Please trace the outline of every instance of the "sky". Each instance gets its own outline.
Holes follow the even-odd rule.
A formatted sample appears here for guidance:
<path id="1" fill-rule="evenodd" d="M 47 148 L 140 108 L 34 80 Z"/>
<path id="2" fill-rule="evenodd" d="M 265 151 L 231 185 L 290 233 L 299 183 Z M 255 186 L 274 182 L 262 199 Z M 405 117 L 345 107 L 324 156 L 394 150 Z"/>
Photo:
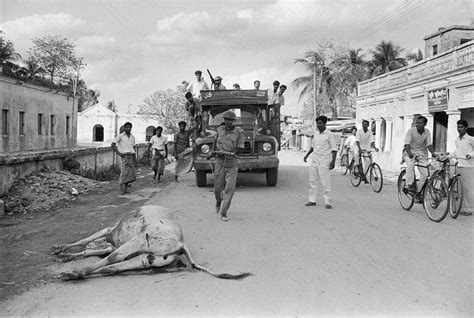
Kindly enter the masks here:
<path id="1" fill-rule="evenodd" d="M 99 101 L 104 104 L 113 99 L 120 111 L 136 111 L 145 98 L 157 90 L 175 89 L 183 80 L 193 81 L 195 70 L 202 70 L 205 80 L 210 83 L 206 68 L 215 76 L 223 76 L 223 84 L 229 88 L 236 82 L 243 88 L 253 88 L 253 80 L 260 79 L 263 88 L 270 88 L 275 79 L 288 86 L 283 114 L 300 115 L 303 103 L 298 101 L 299 91 L 291 85 L 295 78 L 307 75 L 302 66 L 294 63 L 295 59 L 303 57 L 305 52 L 316 48 L 319 40 L 332 39 L 339 43 L 346 42 L 353 49 L 361 48 L 367 60 L 371 57 L 370 52 L 381 40 L 390 40 L 405 49 L 403 55 L 419 48 L 424 50 L 424 36 L 436 32 L 439 27 L 454 25 L 470 25 L 473 21 L 473 0 L 233 0 L 155 0 L 0 0 L 0 27 L 6 38 L 14 43 L 16 51 L 26 58 L 33 38 L 48 35 L 63 35 L 76 45 L 76 55 L 85 59 L 87 67 L 82 76 L 88 87 L 100 91 Z"/>

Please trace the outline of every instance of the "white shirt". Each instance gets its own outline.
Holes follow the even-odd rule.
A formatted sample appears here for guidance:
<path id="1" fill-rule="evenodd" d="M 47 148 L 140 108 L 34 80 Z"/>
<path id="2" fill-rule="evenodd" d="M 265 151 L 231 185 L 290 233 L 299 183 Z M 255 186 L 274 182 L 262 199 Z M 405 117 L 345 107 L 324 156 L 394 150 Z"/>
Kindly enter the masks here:
<path id="1" fill-rule="evenodd" d="M 332 161 L 332 151 L 337 151 L 337 146 L 335 140 L 334 134 L 326 128 L 322 133 L 317 129 L 311 140 L 311 146 L 313 149 L 312 156 L 312 160 L 318 163 L 328 163 Z"/>
<path id="2" fill-rule="evenodd" d="M 168 139 L 166 136 L 162 135 L 159 137 L 156 135 L 155 135 L 150 139 L 149 144 L 151 144 L 152 149 L 156 149 L 158 151 L 163 155 L 166 153 L 165 150 L 165 146 L 167 143 Z"/>
<path id="3" fill-rule="evenodd" d="M 134 148 L 135 142 L 135 138 L 131 133 L 129 138 L 124 131 L 124 133 L 120 134 L 118 134 L 115 138 L 112 143 L 116 143 L 119 152 L 121 153 L 130 154 L 130 153 L 134 154 L 135 152 Z"/>
<path id="4" fill-rule="evenodd" d="M 268 105 L 271 105 L 279 103 L 279 97 L 278 93 L 274 93 L 273 87 L 269 89 L 268 90 Z"/>
<path id="5" fill-rule="evenodd" d="M 357 140 L 355 135 L 351 135 L 346 139 L 345 144 L 346 145 L 352 150 L 354 149 L 355 145 Z"/>
<path id="6" fill-rule="evenodd" d="M 282 107 L 285 103 L 285 97 L 282 95 L 278 94 L 278 99 L 277 103 L 279 103 Z"/>
<path id="7" fill-rule="evenodd" d="M 374 142 L 374 137 L 371 130 L 369 129 L 367 129 L 367 133 L 366 131 L 365 133 L 363 129 L 361 129 L 357 131 L 356 136 L 356 141 L 359 141 L 361 149 L 364 150 L 369 150 L 372 142 Z"/>
<path id="8" fill-rule="evenodd" d="M 194 97 L 199 97 L 200 95 L 200 91 L 203 90 L 209 90 L 209 87 L 207 83 L 204 79 L 201 78 L 201 81 L 198 82 L 197 79 L 196 79 L 188 85 L 186 89 L 192 93 Z"/>
<path id="9" fill-rule="evenodd" d="M 458 134 L 455 141 L 456 148 L 455 152 L 450 155 L 450 157 L 457 158 L 459 162 L 459 167 L 474 167 L 474 137 L 470 136 L 466 133 L 461 139 Z M 472 159 L 459 159 L 460 158 L 466 158 L 466 155 L 470 155 Z"/>

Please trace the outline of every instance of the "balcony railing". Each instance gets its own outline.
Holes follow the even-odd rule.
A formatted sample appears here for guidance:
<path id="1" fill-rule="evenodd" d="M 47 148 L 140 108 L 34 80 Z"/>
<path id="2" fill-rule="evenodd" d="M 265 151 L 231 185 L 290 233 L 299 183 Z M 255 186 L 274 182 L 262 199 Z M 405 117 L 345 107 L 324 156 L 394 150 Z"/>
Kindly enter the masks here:
<path id="1" fill-rule="evenodd" d="M 377 92 L 409 84 L 425 78 L 437 75 L 471 65 L 474 65 L 474 40 L 450 50 L 398 70 L 393 71 L 371 79 L 358 83 L 358 96 L 365 96 L 373 94 Z"/>

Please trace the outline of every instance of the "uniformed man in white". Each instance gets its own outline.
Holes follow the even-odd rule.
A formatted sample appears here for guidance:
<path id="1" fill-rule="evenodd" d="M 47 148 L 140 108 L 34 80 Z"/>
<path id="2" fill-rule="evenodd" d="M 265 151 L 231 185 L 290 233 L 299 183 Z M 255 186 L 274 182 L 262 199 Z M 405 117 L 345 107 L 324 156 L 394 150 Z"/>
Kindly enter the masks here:
<path id="1" fill-rule="evenodd" d="M 356 147 L 354 147 L 354 164 L 359 167 L 359 172 L 365 183 L 368 183 L 364 175 L 365 168 L 366 170 L 370 162 L 370 158 L 366 157 L 363 157 L 362 163 L 360 159 L 361 157 L 362 150 L 369 150 L 372 146 L 378 153 L 379 149 L 375 145 L 374 136 L 371 130 L 368 129 L 369 125 L 369 121 L 363 119 L 362 124 L 362 129 L 357 131 L 356 136 Z"/>
<path id="2" fill-rule="evenodd" d="M 312 154 L 312 159 L 310 168 L 309 189 L 309 201 L 304 206 L 316 206 L 316 197 L 320 183 L 324 189 L 323 194 L 325 202 L 325 206 L 328 210 L 332 208 L 331 199 L 331 189 L 330 170 L 334 169 L 337 150 L 334 134 L 326 128 L 327 118 L 326 116 L 320 116 L 316 118 L 317 130 L 311 140 L 311 147 L 304 158 L 304 162 L 307 162 L 308 156 Z"/>

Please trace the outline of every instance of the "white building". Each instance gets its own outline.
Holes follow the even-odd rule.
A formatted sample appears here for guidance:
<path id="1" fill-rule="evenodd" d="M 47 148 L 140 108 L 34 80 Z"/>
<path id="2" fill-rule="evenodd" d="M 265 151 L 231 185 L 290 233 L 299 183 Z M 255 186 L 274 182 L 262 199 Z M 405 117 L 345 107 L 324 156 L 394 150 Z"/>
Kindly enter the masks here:
<path id="1" fill-rule="evenodd" d="M 132 133 L 135 137 L 137 143 L 144 143 L 148 141 L 154 133 L 154 129 L 161 124 L 155 120 L 143 115 L 123 113 L 116 113 L 99 103 L 98 103 L 78 114 L 77 142 L 81 145 L 109 145 L 118 133 L 123 131 L 123 124 L 127 122 L 132 122 Z"/>
<path id="2" fill-rule="evenodd" d="M 471 40 L 474 33 L 474 26 L 463 28 L 463 38 L 456 42 L 455 36 L 451 36 L 451 42 L 459 45 L 445 51 L 425 52 L 425 56 L 430 57 L 412 65 L 359 83 L 358 88 L 356 119 L 359 127 L 363 118 L 375 123 L 375 135 L 376 145 L 381 151 L 374 154 L 374 160 L 378 162 L 383 169 L 395 172 L 399 171 L 406 131 L 411 128 L 416 115 L 421 114 L 428 119 L 427 127 L 431 133 L 436 151 L 451 151 L 455 150 L 454 139 L 458 135 L 456 122 L 460 119 L 467 120 L 470 128 L 468 134 L 473 135 L 474 129 L 474 40 L 466 41 L 466 30 L 470 31 Z M 436 33 L 426 38 L 432 41 L 434 37 L 449 37 L 450 30 L 454 32 L 460 27 L 454 28 L 441 29 Z"/>

